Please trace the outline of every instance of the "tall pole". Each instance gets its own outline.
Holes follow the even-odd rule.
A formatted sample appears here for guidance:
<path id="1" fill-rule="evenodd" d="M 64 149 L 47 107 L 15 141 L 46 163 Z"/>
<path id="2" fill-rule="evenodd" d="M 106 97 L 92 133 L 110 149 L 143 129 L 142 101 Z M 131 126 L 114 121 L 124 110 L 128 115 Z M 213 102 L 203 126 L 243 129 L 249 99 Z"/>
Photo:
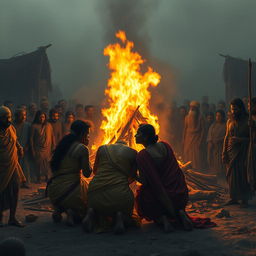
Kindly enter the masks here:
<path id="1" fill-rule="evenodd" d="M 253 168 L 253 136 L 252 117 L 252 75 L 252 64 L 251 59 L 249 59 L 248 64 L 248 106 L 249 118 L 248 122 L 249 126 L 249 142 L 247 166 L 247 175 L 248 181 L 251 186 L 253 186 L 254 181 Z"/>

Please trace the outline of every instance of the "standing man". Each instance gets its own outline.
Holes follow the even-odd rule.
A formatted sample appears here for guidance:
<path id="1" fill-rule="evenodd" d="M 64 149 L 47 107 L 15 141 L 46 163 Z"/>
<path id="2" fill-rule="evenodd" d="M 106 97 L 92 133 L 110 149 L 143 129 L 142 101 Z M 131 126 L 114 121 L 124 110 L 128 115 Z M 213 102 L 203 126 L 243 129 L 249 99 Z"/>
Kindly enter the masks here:
<path id="1" fill-rule="evenodd" d="M 27 182 L 22 184 L 22 188 L 29 188 L 28 184 L 30 183 L 30 175 L 29 156 L 29 143 L 30 129 L 30 125 L 26 120 L 27 114 L 26 110 L 22 109 L 18 109 L 15 111 L 15 115 L 14 126 L 16 130 L 17 136 L 18 141 L 22 147 L 24 152 L 24 156 L 21 158 L 19 158 L 19 162 L 25 175 L 26 179 Z"/>
<path id="2" fill-rule="evenodd" d="M 55 109 L 51 109 L 49 115 L 50 115 L 49 122 L 51 125 L 53 130 L 55 141 L 56 147 L 62 138 L 63 136 L 62 128 L 62 124 L 59 119 L 59 112 Z"/>
<path id="3" fill-rule="evenodd" d="M 194 169 L 204 169 L 207 167 L 206 154 L 206 125 L 204 117 L 200 114 L 200 104 L 196 101 L 192 101 L 190 104 L 190 109 L 188 114 L 185 119 L 183 147 L 183 154 L 185 162 L 192 161 L 192 165 Z"/>
<path id="4" fill-rule="evenodd" d="M 15 128 L 11 124 L 12 118 L 10 109 L 1 105 L 0 110 L 0 226 L 3 226 L 3 211 L 9 209 L 10 211 L 9 220 L 8 224 L 14 226 L 21 227 L 25 226 L 16 219 L 16 211 L 18 202 L 19 188 L 19 182 L 25 182 L 25 177 L 19 164 L 18 160 L 19 156 L 22 157 L 23 153 L 23 149 L 19 144 L 17 140 L 16 132 Z"/>
<path id="5" fill-rule="evenodd" d="M 231 101 L 230 109 L 231 109 L 232 118 L 228 120 L 226 129 L 226 133 L 224 141 L 223 152 L 222 157 L 223 161 L 226 165 L 227 173 L 227 178 L 229 186 L 230 200 L 227 204 L 228 205 L 238 204 L 238 201 L 240 201 L 240 207 L 244 208 L 248 206 L 248 202 L 252 197 L 250 186 L 248 182 L 247 171 L 247 160 L 248 154 L 249 136 L 248 115 L 245 108 L 243 101 L 238 98 Z"/>
<path id="6" fill-rule="evenodd" d="M 41 183 L 41 176 L 45 176 L 45 181 L 48 181 L 48 177 L 50 172 L 50 161 L 52 153 L 55 148 L 55 141 L 52 126 L 47 121 L 47 117 L 45 113 L 39 110 L 36 114 L 34 121 L 31 127 L 30 145 L 32 154 L 34 160 L 37 179 L 37 183 Z"/>

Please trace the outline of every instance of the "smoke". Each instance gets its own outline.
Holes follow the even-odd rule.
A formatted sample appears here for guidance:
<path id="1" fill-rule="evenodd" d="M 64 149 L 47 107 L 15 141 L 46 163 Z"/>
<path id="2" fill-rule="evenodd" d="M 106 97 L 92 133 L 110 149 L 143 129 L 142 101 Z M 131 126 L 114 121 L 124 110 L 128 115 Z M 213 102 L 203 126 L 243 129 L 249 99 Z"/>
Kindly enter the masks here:
<path id="1" fill-rule="evenodd" d="M 111 43 L 116 40 L 115 37 L 115 33 L 119 30 L 125 30 L 128 40 L 133 41 L 135 45 L 134 49 L 146 60 L 144 67 L 150 66 L 161 75 L 161 81 L 157 88 L 152 88 L 151 92 L 152 96 L 151 103 L 151 108 L 156 115 L 158 116 L 161 128 L 161 134 L 160 136 L 165 138 L 168 136 L 164 132 L 168 130 L 167 127 L 169 125 L 168 120 L 169 105 L 171 102 L 171 98 L 175 96 L 175 91 L 173 69 L 170 64 L 159 60 L 151 54 L 150 47 L 151 39 L 149 35 L 147 26 L 150 19 L 159 6 L 160 1 L 152 0 L 128 0 L 130 1 L 122 0 L 117 1 L 115 0 L 105 0 L 103 5 L 101 0 L 99 2 L 98 9 L 102 22 L 104 33 L 104 39 L 106 44 Z"/>
<path id="2" fill-rule="evenodd" d="M 153 0 L 129 0 L 131 1 L 121 0 L 118 1 L 114 0 L 106 0 L 105 2 L 99 1 L 98 6 L 99 17 L 101 18 L 104 31 L 105 42 L 108 44 L 112 42 L 115 38 L 115 33 L 119 30 L 123 30 L 126 32 L 128 39 L 132 40 L 135 44 L 135 49 L 140 52 L 144 56 L 149 56 L 150 53 L 149 48 L 149 44 L 150 38 L 147 32 L 146 26 L 149 19 L 152 14 L 154 9 L 157 8 L 159 1 Z"/>
<path id="3" fill-rule="evenodd" d="M 215 102 L 224 97 L 224 85 L 222 77 L 222 69 L 224 60 L 217 54 L 221 53 L 245 59 L 250 57 L 255 60 L 256 33 L 253 33 L 253 25 L 256 21 L 255 11 L 256 7 L 256 0 L 181 0 L 100 0 L 96 1 L 88 0 L 76 0 L 72 1 L 64 0 L 0 0 L 0 30 L 1 34 L 0 47 L 0 59 L 8 58 L 20 52 L 31 52 L 40 46 L 52 43 L 52 47 L 47 50 L 51 65 L 53 82 L 58 84 L 67 99 L 75 93 L 82 103 L 96 102 L 102 97 L 108 76 L 108 71 L 106 65 L 107 60 L 102 53 L 105 45 L 113 42 L 116 30 L 125 29 L 129 39 L 135 42 L 136 49 L 146 59 L 147 64 L 162 75 L 161 86 L 165 79 L 170 89 L 168 102 L 175 96 L 181 101 L 186 98 L 199 100 L 203 95 L 209 95 L 210 102 Z M 160 60 L 168 64 L 170 68 L 161 68 Z M 174 90 L 176 83 L 178 90 Z M 170 77 L 166 78 L 171 72 Z"/>

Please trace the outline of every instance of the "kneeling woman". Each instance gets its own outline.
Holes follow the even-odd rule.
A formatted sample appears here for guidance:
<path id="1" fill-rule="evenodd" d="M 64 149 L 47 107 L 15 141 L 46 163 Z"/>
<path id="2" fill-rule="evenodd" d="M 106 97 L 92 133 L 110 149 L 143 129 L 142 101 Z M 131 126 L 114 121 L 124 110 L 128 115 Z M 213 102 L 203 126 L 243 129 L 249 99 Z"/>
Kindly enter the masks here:
<path id="1" fill-rule="evenodd" d="M 140 126 L 135 136 L 137 144 L 142 144 L 145 148 L 138 153 L 137 158 L 137 163 L 139 171 L 139 178 L 142 185 L 139 189 L 136 199 L 136 205 L 139 216 L 146 219 L 163 225 L 165 233 L 174 230 L 170 220 L 175 220 L 179 222 L 188 230 L 192 229 L 192 224 L 186 214 L 185 209 L 188 199 L 188 189 L 186 184 L 184 175 L 178 164 L 170 145 L 164 142 L 158 142 L 158 137 L 153 126 L 148 124 L 145 124 Z"/>
<path id="2" fill-rule="evenodd" d="M 88 185 L 85 178 L 90 176 L 92 171 L 89 161 L 89 152 L 87 146 L 89 142 L 89 124 L 79 120 L 76 121 L 71 124 L 71 133 L 63 137 L 63 138 L 57 146 L 51 161 L 52 177 L 48 183 L 47 192 L 48 190 L 48 195 L 55 209 L 53 215 L 53 219 L 56 221 L 61 220 L 61 212 L 67 212 L 67 221 L 69 225 L 74 225 L 74 217 L 84 218 L 87 208 L 87 189 Z"/>
<path id="3" fill-rule="evenodd" d="M 134 196 L 129 186 L 129 182 L 135 178 L 137 169 L 136 166 L 136 158 L 137 152 L 124 144 L 123 142 L 116 142 L 118 143 L 100 146 L 97 152 L 93 171 L 95 175 L 88 187 L 88 205 L 89 209 L 86 217 L 83 222 L 83 226 L 85 231 L 89 232 L 93 231 L 95 219 L 98 219 L 98 232 L 102 232 L 106 231 L 105 220 L 110 218 L 114 223 L 114 233 L 123 233 L 125 230 L 125 226 L 126 220 L 130 220 L 133 211 L 134 203 Z"/>

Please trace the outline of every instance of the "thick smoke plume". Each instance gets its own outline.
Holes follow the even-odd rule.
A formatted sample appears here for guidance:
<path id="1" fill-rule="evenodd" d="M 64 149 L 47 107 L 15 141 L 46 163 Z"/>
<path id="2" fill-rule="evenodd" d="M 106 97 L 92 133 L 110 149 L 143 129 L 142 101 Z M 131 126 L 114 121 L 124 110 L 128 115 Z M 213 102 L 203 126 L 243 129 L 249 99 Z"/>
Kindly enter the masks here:
<path id="1" fill-rule="evenodd" d="M 158 114 L 161 128 L 161 137 L 165 138 L 168 136 L 163 132 L 167 130 L 168 120 L 169 104 L 174 94 L 175 90 L 173 79 L 173 74 L 171 66 L 153 56 L 150 51 L 150 42 L 155 39 L 149 37 L 147 26 L 148 22 L 156 9 L 158 8 L 159 1 L 151 0 L 132 0 L 128 1 L 124 0 L 105 0 L 103 5 L 101 0 L 98 7 L 104 30 L 106 43 L 112 43 L 115 38 L 115 33 L 119 30 L 123 30 L 126 32 L 128 40 L 135 42 L 135 50 L 139 52 L 146 61 L 145 66 L 150 66 L 161 75 L 161 81 L 159 87 L 151 89 L 152 94 L 151 107 L 154 113 Z"/>

